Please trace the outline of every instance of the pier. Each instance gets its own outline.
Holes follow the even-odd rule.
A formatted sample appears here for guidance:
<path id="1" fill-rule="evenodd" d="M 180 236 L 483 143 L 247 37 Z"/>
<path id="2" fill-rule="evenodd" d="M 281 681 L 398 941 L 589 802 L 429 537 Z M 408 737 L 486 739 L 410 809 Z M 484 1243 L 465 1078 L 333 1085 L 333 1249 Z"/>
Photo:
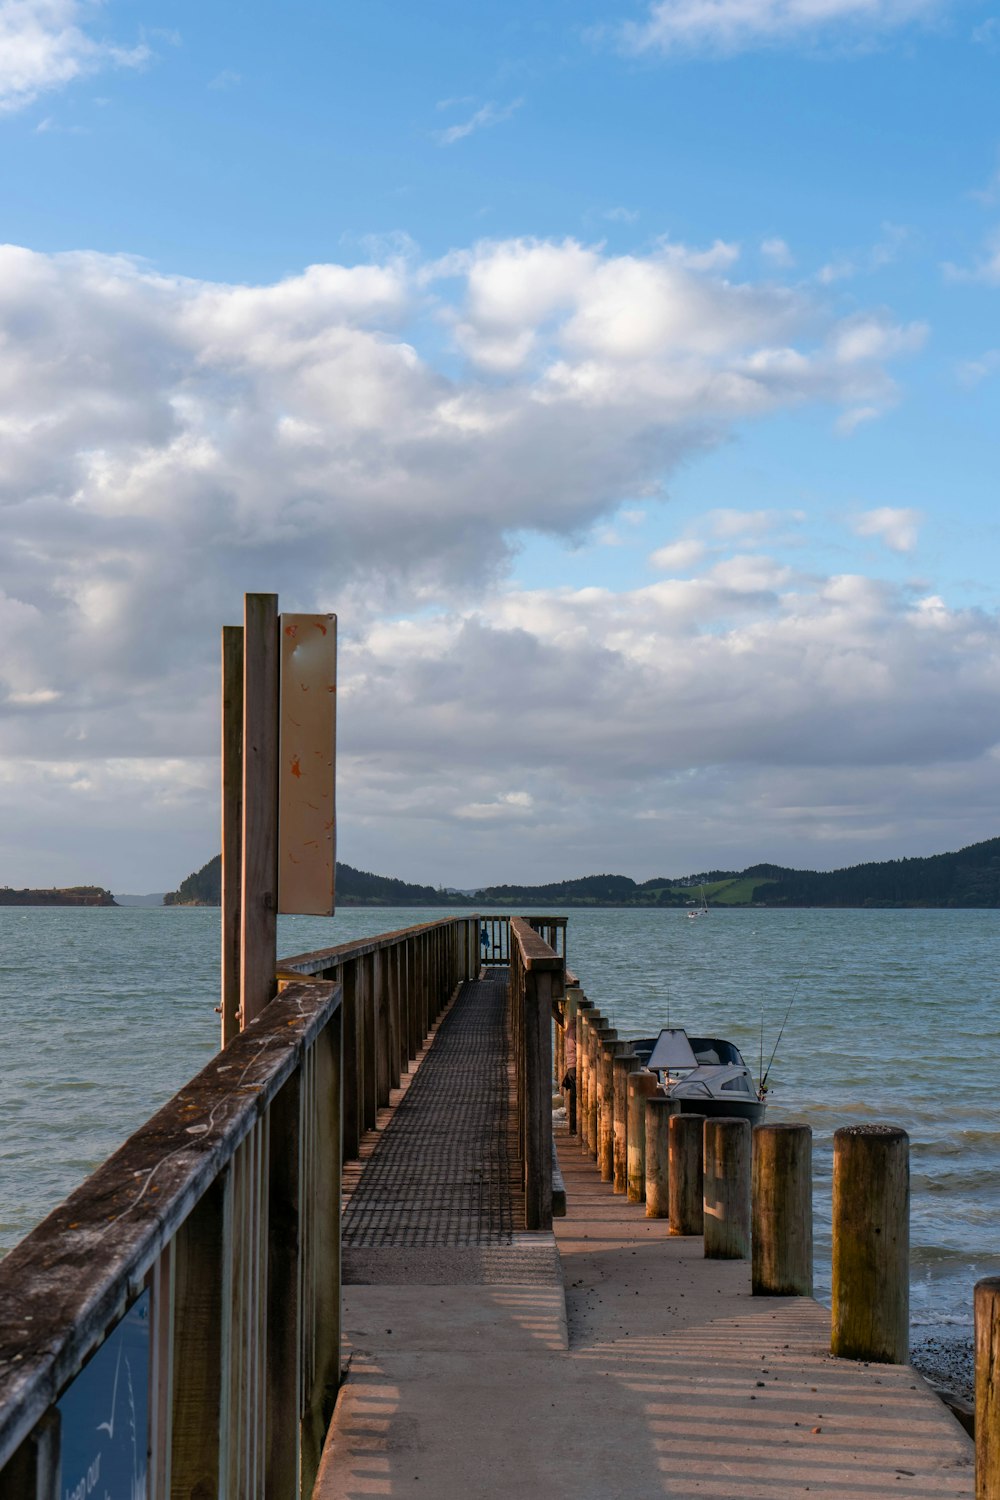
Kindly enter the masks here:
<path id="1" fill-rule="evenodd" d="M 62 1457 L 80 1448 L 73 1400 L 80 1387 L 116 1412 L 122 1330 L 137 1307 L 143 1334 L 130 1359 L 146 1363 L 145 1410 L 128 1416 L 148 1457 L 148 1496 L 340 1500 L 364 1495 L 466 1497 L 543 1492 L 551 1496 L 788 1497 L 795 1495 L 971 1497 L 973 1444 L 910 1366 L 832 1357 L 829 1313 L 807 1296 L 753 1296 L 748 1259 L 706 1259 L 700 1235 L 676 1235 L 612 1174 L 604 1181 L 593 1137 L 597 1115 L 614 1124 L 613 1096 L 583 1064 L 575 1132 L 552 1128 L 553 1063 L 590 1006 L 567 967 L 565 918 L 457 917 L 281 961 L 275 998 L 207 1066 L 0 1264 L 0 1500 L 63 1500 L 75 1494 Z"/>

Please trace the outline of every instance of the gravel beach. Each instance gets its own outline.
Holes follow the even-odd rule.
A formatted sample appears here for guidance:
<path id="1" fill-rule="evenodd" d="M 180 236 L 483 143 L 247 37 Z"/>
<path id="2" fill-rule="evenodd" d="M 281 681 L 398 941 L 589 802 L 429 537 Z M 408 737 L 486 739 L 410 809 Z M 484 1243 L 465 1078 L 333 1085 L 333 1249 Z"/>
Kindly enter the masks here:
<path id="1" fill-rule="evenodd" d="M 910 1360 L 915 1369 L 932 1384 L 970 1401 L 974 1401 L 974 1345 L 971 1329 L 947 1334 L 924 1334 L 913 1339 Z"/>

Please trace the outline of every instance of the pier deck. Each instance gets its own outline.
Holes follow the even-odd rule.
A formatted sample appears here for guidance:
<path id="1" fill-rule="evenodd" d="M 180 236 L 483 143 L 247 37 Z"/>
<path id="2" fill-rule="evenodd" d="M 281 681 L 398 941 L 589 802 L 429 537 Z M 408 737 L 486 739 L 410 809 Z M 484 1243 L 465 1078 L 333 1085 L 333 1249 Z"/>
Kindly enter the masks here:
<path id="1" fill-rule="evenodd" d="M 787 1500 L 801 1496 L 965 1500 L 973 1494 L 973 1444 L 909 1366 L 861 1365 L 829 1357 L 829 1314 L 809 1298 L 751 1298 L 748 1263 L 704 1260 L 701 1239 L 670 1239 L 666 1226 L 611 1192 L 571 1136 L 559 1140 L 569 1211 L 553 1235 L 517 1233 L 505 1206 L 513 1185 L 507 1043 L 496 1022 L 503 1000 L 502 979 L 465 983 L 405 1092 L 367 1147 L 344 1219 L 344 1326 L 349 1375 L 341 1391 L 315 1494 L 322 1500 L 381 1495 L 397 1500 L 463 1500 L 542 1493 L 550 1500 L 604 1500 L 611 1494 L 680 1500 Z"/>

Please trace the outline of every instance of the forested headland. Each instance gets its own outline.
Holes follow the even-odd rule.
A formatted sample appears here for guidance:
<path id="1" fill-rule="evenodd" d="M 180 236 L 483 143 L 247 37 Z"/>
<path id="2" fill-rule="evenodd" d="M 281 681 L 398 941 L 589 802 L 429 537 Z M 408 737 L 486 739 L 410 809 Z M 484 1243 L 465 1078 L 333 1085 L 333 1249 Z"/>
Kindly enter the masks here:
<path id="1" fill-rule="evenodd" d="M 756 864 L 741 871 L 709 870 L 677 877 L 663 876 L 637 882 L 625 875 L 599 874 L 541 884 L 499 884 L 464 892 L 419 885 L 337 864 L 337 902 L 342 906 L 515 907 L 685 907 L 701 899 L 703 891 L 708 906 L 801 907 L 890 907 L 1000 908 L 1000 838 L 993 838 L 951 853 L 860 864 L 826 872 L 798 870 L 771 864 Z M 163 899 L 166 905 L 218 905 L 221 898 L 221 856 L 216 856 Z"/>

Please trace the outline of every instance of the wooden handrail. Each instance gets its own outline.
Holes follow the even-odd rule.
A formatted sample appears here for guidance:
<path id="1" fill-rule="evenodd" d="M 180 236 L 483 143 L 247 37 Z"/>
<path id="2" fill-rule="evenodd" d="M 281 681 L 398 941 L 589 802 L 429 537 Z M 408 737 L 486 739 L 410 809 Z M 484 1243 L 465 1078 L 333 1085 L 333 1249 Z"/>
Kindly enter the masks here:
<path id="1" fill-rule="evenodd" d="M 0 1262 L 0 1471 L 143 1289 L 211 1187 L 228 1174 L 241 1147 L 266 1115 L 278 1095 L 340 1015 L 341 991 L 332 984 L 302 984 L 289 988 Z"/>
<path id="2" fill-rule="evenodd" d="M 565 962 L 540 936 L 526 918 L 510 918 L 510 997 L 517 1093 L 518 1135 L 525 1200 L 525 1227 L 529 1230 L 551 1230 L 553 1213 L 552 1138 L 552 1008 L 562 1003 Z"/>

